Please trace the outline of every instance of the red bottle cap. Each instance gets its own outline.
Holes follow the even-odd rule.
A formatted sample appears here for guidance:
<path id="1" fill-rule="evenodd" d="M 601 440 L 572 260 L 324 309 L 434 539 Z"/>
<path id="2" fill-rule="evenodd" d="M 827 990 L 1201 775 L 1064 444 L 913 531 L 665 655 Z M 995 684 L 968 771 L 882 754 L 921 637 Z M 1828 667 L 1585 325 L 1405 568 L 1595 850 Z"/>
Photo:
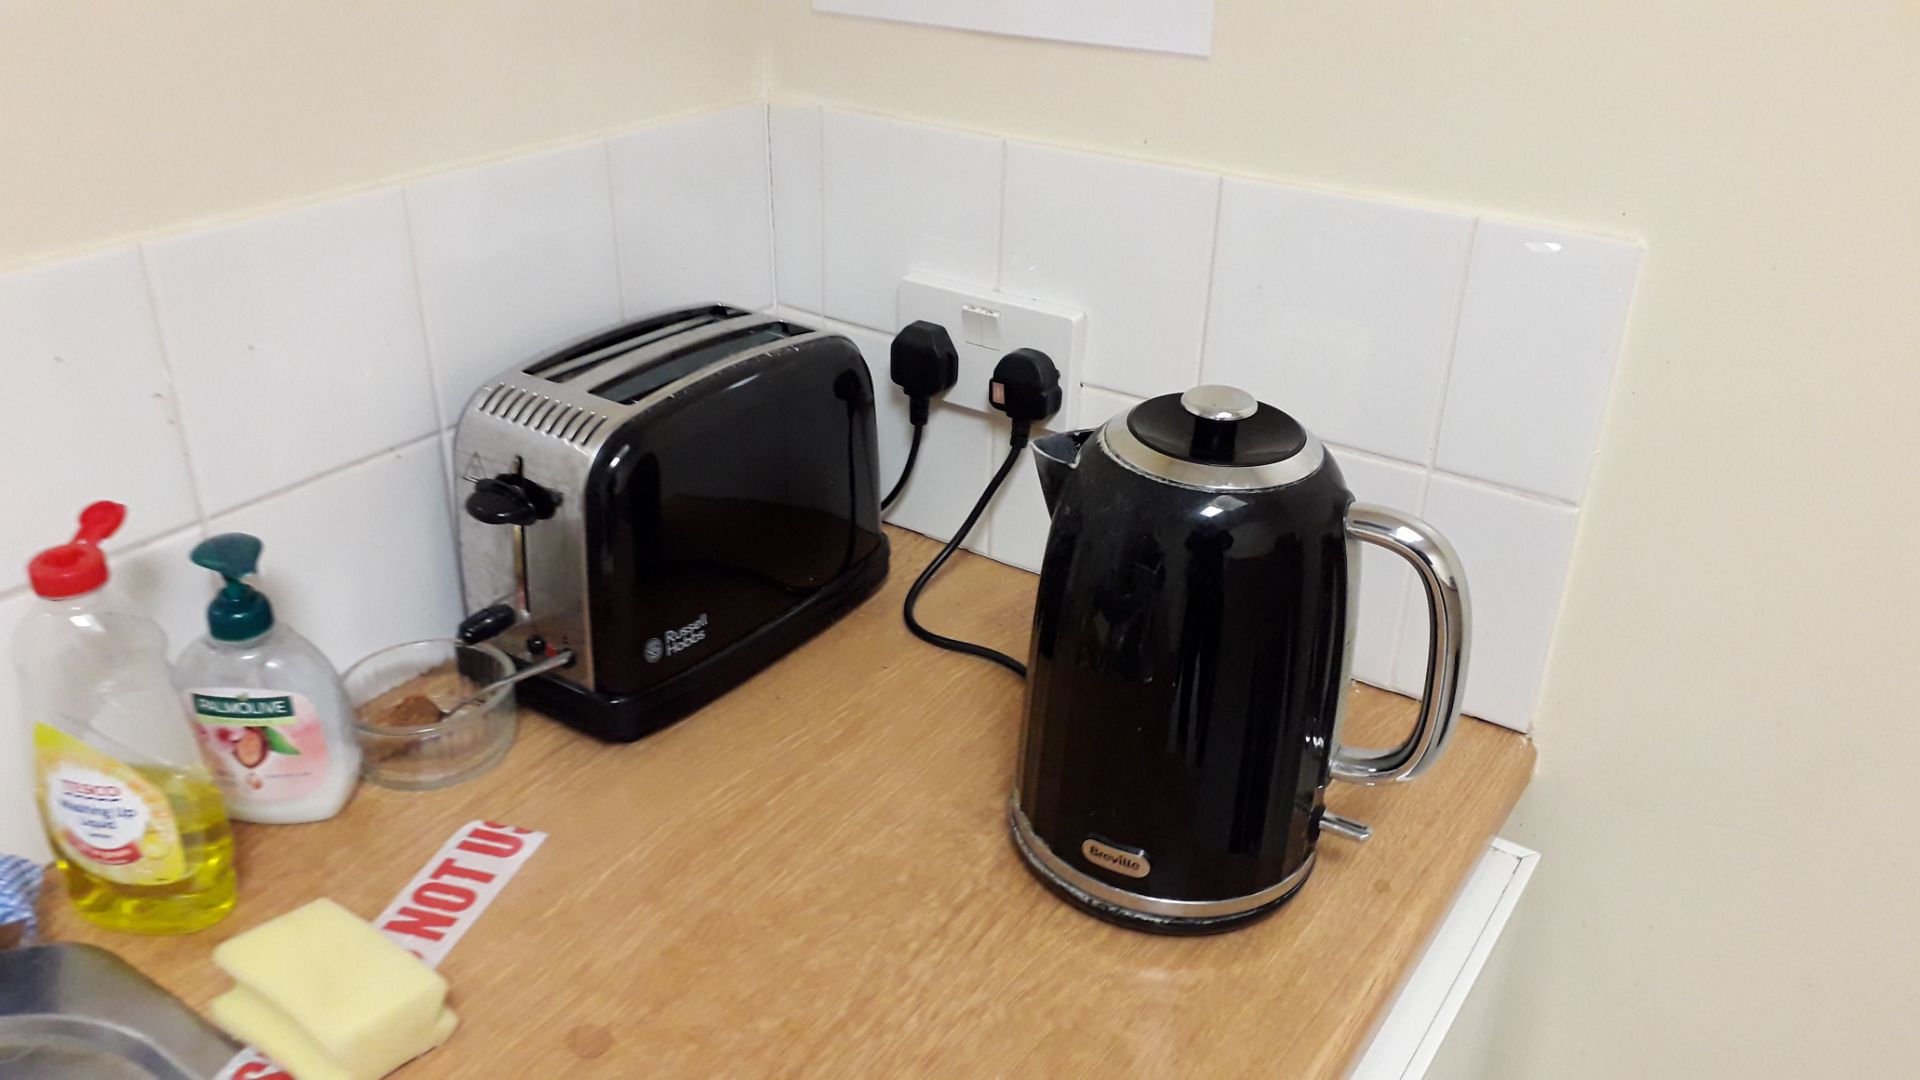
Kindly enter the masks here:
<path id="1" fill-rule="evenodd" d="M 126 515 L 125 505 L 110 501 L 100 501 L 89 506 L 80 514 L 80 528 L 71 542 L 42 551 L 28 563 L 28 574 L 32 589 L 40 596 L 51 599 L 64 599 L 94 591 L 106 583 L 109 576 L 107 562 L 98 545 L 118 530 Z"/>

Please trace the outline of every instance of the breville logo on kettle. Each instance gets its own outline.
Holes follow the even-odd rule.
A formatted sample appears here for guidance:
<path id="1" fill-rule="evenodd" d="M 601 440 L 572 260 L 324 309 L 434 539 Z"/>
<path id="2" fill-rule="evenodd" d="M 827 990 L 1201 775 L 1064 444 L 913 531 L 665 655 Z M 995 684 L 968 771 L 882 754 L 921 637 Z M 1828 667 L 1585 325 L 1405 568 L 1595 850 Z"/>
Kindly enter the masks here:
<path id="1" fill-rule="evenodd" d="M 1090 836 L 1082 842 L 1081 852 L 1088 860 L 1103 867 L 1133 878 L 1143 878 L 1151 872 L 1151 866 L 1143 850 L 1126 848 L 1104 842 Z"/>
<path id="2" fill-rule="evenodd" d="M 642 648 L 647 663 L 656 663 L 666 657 L 672 656 L 704 640 L 709 620 L 708 613 L 702 613 L 696 619 L 676 629 L 667 630 L 662 636 L 649 639 Z"/>

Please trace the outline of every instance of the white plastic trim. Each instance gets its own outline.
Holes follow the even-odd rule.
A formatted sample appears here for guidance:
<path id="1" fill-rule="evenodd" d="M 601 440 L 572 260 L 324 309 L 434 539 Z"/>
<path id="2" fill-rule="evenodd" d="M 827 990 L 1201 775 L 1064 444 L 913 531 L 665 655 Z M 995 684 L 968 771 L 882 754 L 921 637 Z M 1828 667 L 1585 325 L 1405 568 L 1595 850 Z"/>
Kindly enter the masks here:
<path id="1" fill-rule="evenodd" d="M 1473 872 L 1352 1073 L 1353 1080 L 1418 1080 L 1426 1073 L 1533 873 L 1539 853 L 1496 837 Z"/>

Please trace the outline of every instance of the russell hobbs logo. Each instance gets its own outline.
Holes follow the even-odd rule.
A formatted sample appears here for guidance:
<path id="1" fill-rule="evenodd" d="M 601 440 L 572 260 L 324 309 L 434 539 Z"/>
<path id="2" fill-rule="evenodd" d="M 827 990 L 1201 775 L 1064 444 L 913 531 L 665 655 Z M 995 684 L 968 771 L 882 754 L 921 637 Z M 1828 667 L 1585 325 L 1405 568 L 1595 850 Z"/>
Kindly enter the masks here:
<path id="1" fill-rule="evenodd" d="M 1091 837 L 1083 841 L 1081 850 L 1084 857 L 1095 864 L 1129 877 L 1140 878 L 1149 875 L 1151 867 L 1144 851 L 1119 847 Z"/>
<path id="2" fill-rule="evenodd" d="M 683 627 L 667 630 L 661 637 L 651 638 L 646 642 L 643 651 L 647 663 L 656 663 L 666 657 L 672 656 L 705 640 L 709 620 L 707 613 L 703 613 Z"/>

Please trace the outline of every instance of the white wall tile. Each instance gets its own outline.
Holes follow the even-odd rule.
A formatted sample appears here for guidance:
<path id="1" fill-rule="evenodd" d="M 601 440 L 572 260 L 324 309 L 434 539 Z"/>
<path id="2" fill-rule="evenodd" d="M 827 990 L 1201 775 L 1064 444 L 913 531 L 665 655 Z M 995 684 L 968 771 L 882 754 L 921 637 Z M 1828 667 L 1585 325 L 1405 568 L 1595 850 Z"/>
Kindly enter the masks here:
<path id="1" fill-rule="evenodd" d="M 264 543 L 259 585 L 273 601 L 277 617 L 315 642 L 341 670 L 375 649 L 411 640 L 450 636 L 462 616 L 453 533 L 444 480 L 440 436 L 436 434 L 388 454 L 214 519 L 210 532 L 243 531 L 259 536 Z"/>
<path id="2" fill-rule="evenodd" d="M 97 499 L 114 499 L 130 506 L 121 536 L 130 542 L 150 538 L 193 521 L 197 513 L 189 470 L 137 249 L 125 248 L 0 277 L 0 361 L 9 375 L 10 389 L 0 407 L 0 454 L 16 465 L 8 478 L 8 527 L 0 531 L 0 592 L 26 584 L 25 565 L 35 552 L 71 538 L 82 508 Z"/>
<path id="3" fill-rule="evenodd" d="M 980 414 L 935 402 L 930 414 L 920 456 L 906 490 L 884 516 L 889 522 L 943 541 L 952 537 L 979 496 L 1005 448 L 1005 425 L 997 425 Z M 984 550 L 988 541 L 986 531 L 978 526 L 964 546 L 970 550 Z"/>
<path id="4" fill-rule="evenodd" d="M 1000 290 L 1082 308 L 1088 315 L 1084 381 L 1141 395 L 1183 390 L 1197 382 L 1220 179 L 1214 174 L 1013 142 L 1007 146 L 1004 226 L 1000 267 Z"/>
<path id="5" fill-rule="evenodd" d="M 637 316 L 659 308 L 715 300 L 755 311 L 774 302 L 766 105 L 755 103 L 698 115 L 608 140 L 624 302 L 628 315 Z"/>
<path id="6" fill-rule="evenodd" d="M 189 642 L 207 633 L 205 610 L 222 584 L 222 578 L 190 562 L 190 553 L 206 533 L 197 525 L 139 545 L 122 545 L 112 541 L 107 545 L 112 581 L 136 610 L 156 622 L 166 634 L 169 661 L 173 660 Z"/>
<path id="7" fill-rule="evenodd" d="M 389 189 L 155 242 L 146 248 L 162 334 L 177 389 L 186 440 L 207 512 L 214 513 L 436 430 L 435 414 L 401 194 Z"/>
<path id="8" fill-rule="evenodd" d="M 1530 725 L 1561 601 L 1577 523 L 1576 510 L 1491 489 L 1471 482 L 1437 474 L 1430 482 L 1423 517 L 1453 544 L 1462 562 L 1469 591 L 1473 629 L 1463 708 L 1474 716 L 1524 730 Z M 1400 644 L 1397 666 L 1402 684 L 1419 687 L 1427 653 L 1424 601 L 1417 588 L 1409 588 L 1409 631 Z"/>
<path id="9" fill-rule="evenodd" d="M 1482 221 L 1475 236 L 1436 461 L 1442 469 L 1573 501 L 1580 499 L 1594 450 L 1641 256 L 1639 245 L 1504 222 Z"/>
<path id="10" fill-rule="evenodd" d="M 11 661 L 0 664 L 0 854 L 22 855 L 40 861 L 51 859 L 32 797 L 33 777 L 30 748 L 31 728 L 23 712 L 17 672 Z M 0 599 L 0 639 L 10 642 L 35 600 L 30 592 L 20 591 Z"/>
<path id="11" fill-rule="evenodd" d="M 776 293 L 781 303 L 813 312 L 823 311 L 821 268 L 822 250 L 822 114 L 819 106 L 775 103 L 770 106 L 768 120 L 771 161 Z"/>
<path id="12" fill-rule="evenodd" d="M 1396 677 L 1395 652 L 1402 637 L 1406 617 L 1405 598 L 1414 578 L 1405 560 L 1371 545 L 1361 546 L 1361 595 L 1353 655 L 1353 677 L 1372 685 L 1403 692 L 1418 693 L 1419 683 L 1408 686 Z M 1418 517 L 1426 484 L 1425 469 L 1366 455 L 1344 448 L 1328 447 L 1357 501 L 1379 505 Z"/>
<path id="13" fill-rule="evenodd" d="M 605 144 L 598 141 L 435 175 L 406 185 L 406 195 L 431 360 L 435 371 L 442 425 L 456 423 L 469 396 L 488 378 L 574 337 L 619 320 L 621 308 Z"/>
<path id="14" fill-rule="evenodd" d="M 916 269 L 961 282 L 994 285 L 997 268 L 1003 140 L 994 138 L 827 109 L 823 118 L 824 203 L 823 230 L 824 315 L 889 331 L 894 328 L 899 280 Z"/>
<path id="15" fill-rule="evenodd" d="M 1144 399 L 1130 395 L 1118 393 L 1101 387 L 1083 386 L 1079 403 L 1078 416 L 1074 422 L 1077 427 L 1084 428 L 1100 426 L 1113 417 L 1129 411 Z"/>
<path id="16" fill-rule="evenodd" d="M 1439 413 L 1473 226 L 1471 217 L 1388 203 L 1228 179 L 1223 190 L 1203 379 L 1240 386 L 1292 415 L 1325 440 L 1404 460 L 1426 462 Z"/>

